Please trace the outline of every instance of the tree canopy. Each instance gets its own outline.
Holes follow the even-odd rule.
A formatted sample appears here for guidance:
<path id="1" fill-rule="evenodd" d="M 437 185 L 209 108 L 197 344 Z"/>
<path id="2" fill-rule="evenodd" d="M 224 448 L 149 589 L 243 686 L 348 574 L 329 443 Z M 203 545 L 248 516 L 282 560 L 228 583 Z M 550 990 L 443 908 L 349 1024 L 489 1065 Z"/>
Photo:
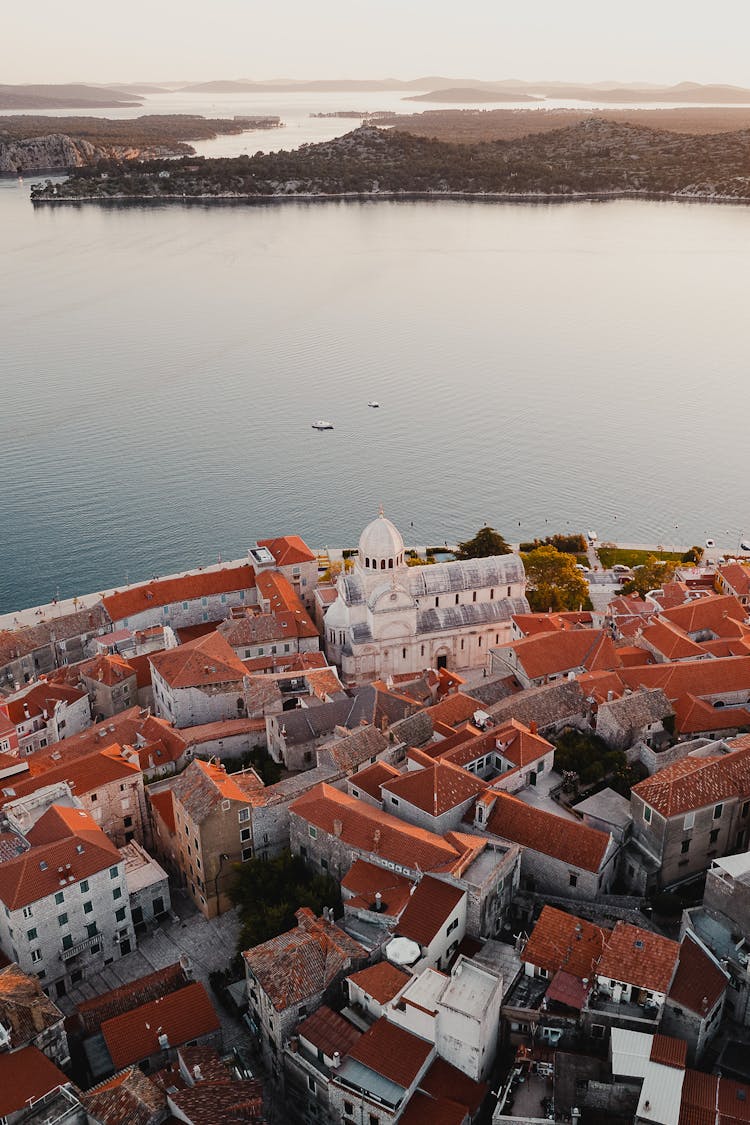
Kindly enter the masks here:
<path id="1" fill-rule="evenodd" d="M 561 552 L 550 546 L 542 546 L 522 556 L 526 572 L 526 595 L 534 612 L 578 610 L 591 607 L 588 584 L 577 567 L 575 556 Z"/>
<path id="2" fill-rule="evenodd" d="M 504 537 L 491 526 L 487 525 L 481 528 L 472 539 L 459 543 L 456 553 L 456 558 L 461 560 L 509 554 L 511 549 Z"/>
<path id="3" fill-rule="evenodd" d="M 675 562 L 667 562 L 658 559 L 654 556 L 649 556 L 643 565 L 633 569 L 633 576 L 623 586 L 621 591 L 625 594 L 639 593 L 643 598 L 651 590 L 658 589 L 671 580 L 677 565 Z"/>
<path id="4" fill-rule="evenodd" d="M 272 860 L 254 858 L 235 866 L 229 894 L 233 902 L 239 909 L 241 928 L 239 943 L 240 950 L 250 948 L 296 926 L 295 911 L 303 906 L 309 907 L 316 914 L 320 914 L 324 906 L 340 906 L 339 886 L 330 876 L 314 873 L 301 858 L 286 852 Z"/>

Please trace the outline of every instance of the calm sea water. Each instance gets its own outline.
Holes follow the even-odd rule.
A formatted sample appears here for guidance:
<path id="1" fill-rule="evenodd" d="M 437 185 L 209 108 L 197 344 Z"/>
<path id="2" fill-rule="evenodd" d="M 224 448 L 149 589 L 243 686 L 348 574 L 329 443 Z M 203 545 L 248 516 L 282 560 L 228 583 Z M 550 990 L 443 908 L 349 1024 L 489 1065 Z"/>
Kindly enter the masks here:
<path id="1" fill-rule="evenodd" d="M 691 542 L 710 536 L 730 547 L 750 525 L 747 455 L 750 354 L 746 322 L 750 208 L 639 202 L 530 206 L 451 202 L 32 209 L 27 184 L 0 180 L 0 453 L 0 611 L 109 586 L 241 554 L 257 537 L 297 531 L 314 546 L 352 544 L 381 501 L 411 543 L 440 543 L 470 534 L 487 519 L 512 539 L 548 530 L 596 528 L 601 540 Z M 319 434 L 310 427 L 315 418 L 332 419 L 336 430 Z"/>

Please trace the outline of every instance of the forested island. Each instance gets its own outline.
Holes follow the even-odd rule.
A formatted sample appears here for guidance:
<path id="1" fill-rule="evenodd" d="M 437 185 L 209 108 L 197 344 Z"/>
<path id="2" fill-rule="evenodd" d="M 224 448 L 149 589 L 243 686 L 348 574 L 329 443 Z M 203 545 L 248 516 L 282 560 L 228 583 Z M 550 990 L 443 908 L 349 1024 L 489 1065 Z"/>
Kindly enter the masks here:
<path id="1" fill-rule="evenodd" d="M 133 119 L 114 119 L 78 116 L 9 115 L 0 117 L 0 173 L 13 174 L 32 172 L 65 170 L 96 164 L 103 160 L 127 161 L 138 160 L 156 160 L 195 153 L 190 141 L 208 140 L 223 135 L 281 126 L 280 118 L 273 116 L 243 116 L 210 119 L 200 115 L 176 114 L 172 115 L 146 115 Z"/>
<path id="2" fill-rule="evenodd" d="M 283 198 L 466 196 L 532 199 L 632 195 L 750 201 L 750 130 L 695 136 L 592 118 L 575 125 L 513 140 L 457 145 L 366 124 L 338 139 L 289 151 L 225 159 L 189 159 L 128 164 L 112 160 L 81 170 L 63 184 L 42 184 L 32 187 L 33 202 L 148 200 L 275 200 Z"/>

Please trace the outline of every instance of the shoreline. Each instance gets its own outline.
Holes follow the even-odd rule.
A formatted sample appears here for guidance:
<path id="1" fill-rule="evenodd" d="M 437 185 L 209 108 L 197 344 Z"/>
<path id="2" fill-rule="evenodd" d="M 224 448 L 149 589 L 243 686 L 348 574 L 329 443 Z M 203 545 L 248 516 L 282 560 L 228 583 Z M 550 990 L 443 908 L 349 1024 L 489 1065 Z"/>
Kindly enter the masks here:
<path id="1" fill-rule="evenodd" d="M 102 205 L 186 204 L 197 203 L 258 205 L 271 203 L 360 202 L 462 201 L 519 204 L 553 204 L 584 202 L 605 202 L 635 199 L 657 202 L 705 203 L 729 205 L 750 205 L 750 196 L 725 196 L 709 194 L 691 194 L 617 189 L 610 191 L 579 193 L 443 192 L 436 191 L 368 192 L 261 194 L 243 194 L 237 193 L 189 195 L 185 194 L 86 196 L 31 196 L 32 205 L 65 205 L 91 203 Z"/>

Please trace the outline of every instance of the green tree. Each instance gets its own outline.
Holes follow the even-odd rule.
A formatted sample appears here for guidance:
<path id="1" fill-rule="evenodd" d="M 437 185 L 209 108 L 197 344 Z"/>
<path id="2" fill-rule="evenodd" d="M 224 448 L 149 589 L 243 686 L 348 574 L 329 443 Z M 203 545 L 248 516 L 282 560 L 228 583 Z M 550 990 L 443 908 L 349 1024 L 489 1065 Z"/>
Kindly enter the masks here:
<path id="1" fill-rule="evenodd" d="M 622 590 L 623 594 L 631 594 L 636 593 L 643 597 L 651 590 L 658 589 L 671 580 L 677 565 L 675 562 L 670 562 L 658 559 L 653 555 L 648 557 L 643 565 L 634 569 L 632 578 L 623 585 Z"/>
<path id="2" fill-rule="evenodd" d="M 487 525 L 481 528 L 472 539 L 459 543 L 456 552 L 456 558 L 461 560 L 509 554 L 512 550 L 502 535 L 493 528 Z"/>
<path id="3" fill-rule="evenodd" d="M 580 608 L 591 608 L 588 584 L 577 567 L 575 556 L 561 552 L 550 546 L 542 546 L 521 556 L 525 566 L 527 583 L 526 592 L 531 607 L 534 612 L 576 610 Z"/>
<path id="4" fill-rule="evenodd" d="M 286 852 L 273 860 L 253 859 L 235 866 L 229 894 L 233 902 L 239 909 L 241 928 L 239 943 L 239 950 L 250 948 L 296 926 L 295 911 L 303 905 L 320 915 L 324 906 L 340 907 L 340 894 L 337 882 L 329 876 L 315 873 L 300 857 Z"/>

